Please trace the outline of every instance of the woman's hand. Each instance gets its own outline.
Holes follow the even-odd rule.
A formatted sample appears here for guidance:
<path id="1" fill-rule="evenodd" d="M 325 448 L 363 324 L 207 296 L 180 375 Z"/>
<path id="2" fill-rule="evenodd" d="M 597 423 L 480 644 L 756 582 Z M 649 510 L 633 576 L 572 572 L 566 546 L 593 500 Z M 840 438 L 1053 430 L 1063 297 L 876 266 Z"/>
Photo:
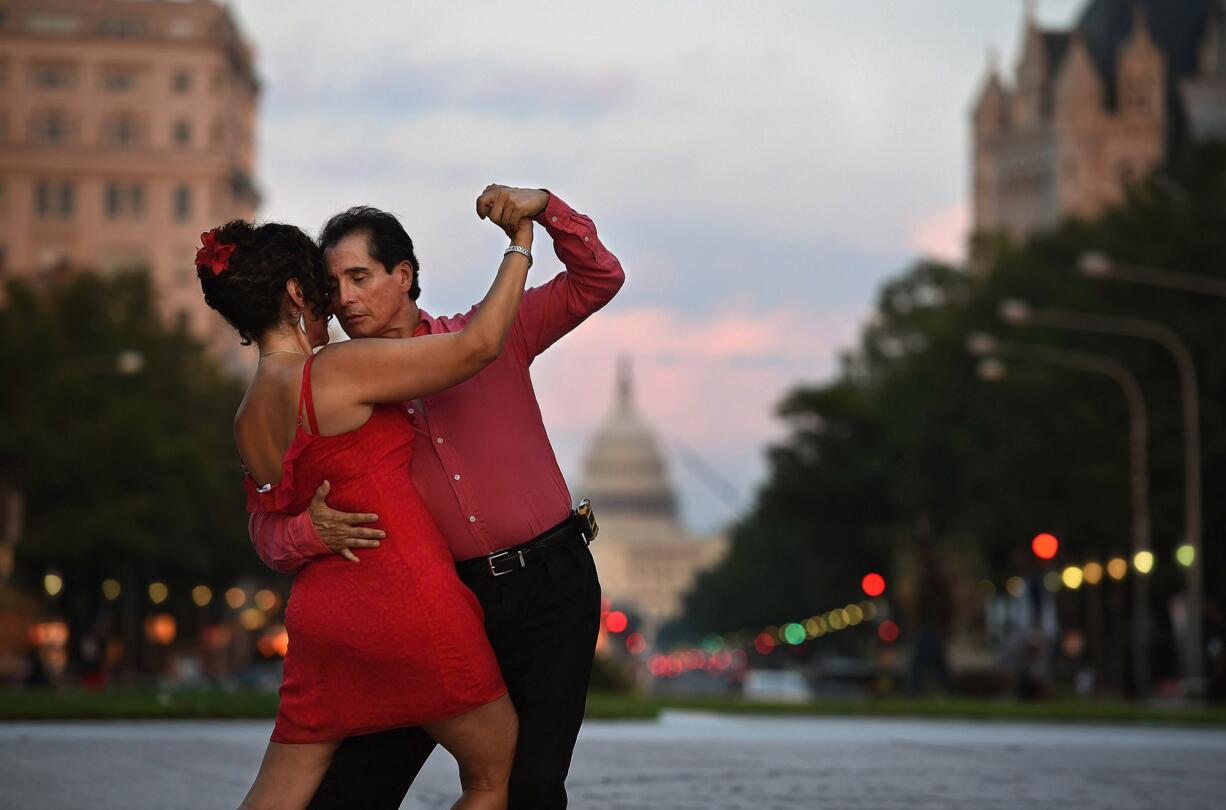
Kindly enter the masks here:
<path id="1" fill-rule="evenodd" d="M 503 229 L 513 243 L 525 247 L 531 247 L 532 231 L 532 218 L 544 211 L 549 201 L 549 193 L 539 189 L 524 189 L 490 184 L 476 201 L 476 210 L 479 218 L 490 220 Z"/>

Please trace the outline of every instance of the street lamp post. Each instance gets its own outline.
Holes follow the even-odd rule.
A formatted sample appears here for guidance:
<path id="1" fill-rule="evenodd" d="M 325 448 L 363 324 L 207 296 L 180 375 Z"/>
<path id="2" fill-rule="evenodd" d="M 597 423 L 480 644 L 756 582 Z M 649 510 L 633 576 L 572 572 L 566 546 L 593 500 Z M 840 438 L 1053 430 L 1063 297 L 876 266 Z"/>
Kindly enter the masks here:
<path id="1" fill-rule="evenodd" d="M 1226 298 L 1226 280 L 1201 275 L 1121 262 L 1101 252 L 1088 250 L 1079 256 L 1078 268 L 1083 275 L 1092 278 L 1125 281 L 1208 296 Z"/>
<path id="2" fill-rule="evenodd" d="M 1138 553 L 1150 550 L 1151 530 L 1149 498 L 1148 451 L 1148 416 L 1143 392 L 1135 376 L 1119 361 L 1104 355 L 1059 349 L 1038 345 L 1000 342 L 990 335 L 979 333 L 968 337 L 967 349 L 971 354 L 981 358 L 980 376 L 988 380 L 997 380 L 1004 376 L 1005 367 L 999 358 L 1095 374 L 1110 378 L 1119 386 L 1125 397 L 1130 417 L 1130 473 L 1132 516 L 1132 545 L 1134 560 Z M 1132 661 L 1137 694 L 1147 694 L 1150 681 L 1148 591 L 1146 575 L 1138 571 L 1132 578 Z"/>
<path id="3" fill-rule="evenodd" d="M 1179 374 L 1184 436 L 1185 522 L 1185 543 L 1191 548 L 1192 562 L 1185 569 L 1187 593 L 1187 639 L 1184 662 L 1187 692 L 1198 695 L 1204 691 L 1201 619 L 1203 597 L 1202 508 L 1200 443 L 1199 392 L 1195 367 L 1191 354 L 1183 340 L 1171 329 L 1163 324 L 1142 319 L 1056 310 L 1036 310 L 1016 299 L 1001 301 L 999 314 L 1006 323 L 1034 325 L 1076 331 L 1144 339 L 1159 344 L 1173 357 Z"/>

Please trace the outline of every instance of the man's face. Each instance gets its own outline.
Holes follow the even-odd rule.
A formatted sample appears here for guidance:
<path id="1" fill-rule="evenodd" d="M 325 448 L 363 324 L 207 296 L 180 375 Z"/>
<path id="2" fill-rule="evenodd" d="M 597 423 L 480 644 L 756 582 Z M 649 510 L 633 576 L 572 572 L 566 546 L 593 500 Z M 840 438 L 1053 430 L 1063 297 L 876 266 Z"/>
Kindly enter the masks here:
<path id="1" fill-rule="evenodd" d="M 406 318 L 410 304 L 407 294 L 412 284 L 412 268 L 408 262 L 403 262 L 388 273 L 383 264 L 369 255 L 369 236 L 364 232 L 355 232 L 345 237 L 325 251 L 325 259 L 336 286 L 333 302 L 334 312 L 344 330 L 351 338 L 376 337 L 397 326 Z"/>

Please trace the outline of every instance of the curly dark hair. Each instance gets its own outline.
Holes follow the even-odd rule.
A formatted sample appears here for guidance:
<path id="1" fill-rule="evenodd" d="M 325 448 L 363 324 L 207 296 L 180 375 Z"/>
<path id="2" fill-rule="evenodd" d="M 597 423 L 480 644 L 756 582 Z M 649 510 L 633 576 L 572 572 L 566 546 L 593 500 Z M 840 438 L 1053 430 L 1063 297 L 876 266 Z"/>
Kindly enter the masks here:
<path id="1" fill-rule="evenodd" d="M 219 244 L 235 246 L 225 270 L 216 275 L 208 265 L 197 265 L 197 273 L 207 304 L 222 315 L 238 332 L 243 345 L 250 345 L 255 337 L 277 324 L 283 316 L 287 280 L 298 279 L 306 303 L 317 317 L 323 317 L 328 309 L 331 280 L 320 248 L 300 229 L 291 225 L 276 223 L 257 225 L 241 220 L 233 220 L 215 230 Z"/>
<path id="2" fill-rule="evenodd" d="M 409 261 L 413 268 L 413 278 L 408 295 L 411 300 L 416 301 L 420 295 L 420 266 L 416 257 L 412 240 L 396 217 L 392 214 L 370 206 L 355 206 L 330 218 L 321 231 L 319 241 L 321 248 L 326 251 L 351 234 L 364 232 L 368 239 L 368 252 L 371 257 L 382 264 L 389 275 L 401 261 Z"/>

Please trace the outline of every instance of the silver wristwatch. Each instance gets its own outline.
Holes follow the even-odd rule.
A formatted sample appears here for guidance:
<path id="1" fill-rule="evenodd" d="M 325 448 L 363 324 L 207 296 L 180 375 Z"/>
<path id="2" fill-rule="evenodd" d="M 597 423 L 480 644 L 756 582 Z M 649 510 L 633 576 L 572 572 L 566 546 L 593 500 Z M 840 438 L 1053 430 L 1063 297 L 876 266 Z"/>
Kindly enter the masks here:
<path id="1" fill-rule="evenodd" d="M 527 258 L 529 268 L 531 268 L 533 262 L 533 258 L 530 249 L 517 245 L 511 244 L 504 252 L 504 256 L 512 252 L 521 254 Z"/>

